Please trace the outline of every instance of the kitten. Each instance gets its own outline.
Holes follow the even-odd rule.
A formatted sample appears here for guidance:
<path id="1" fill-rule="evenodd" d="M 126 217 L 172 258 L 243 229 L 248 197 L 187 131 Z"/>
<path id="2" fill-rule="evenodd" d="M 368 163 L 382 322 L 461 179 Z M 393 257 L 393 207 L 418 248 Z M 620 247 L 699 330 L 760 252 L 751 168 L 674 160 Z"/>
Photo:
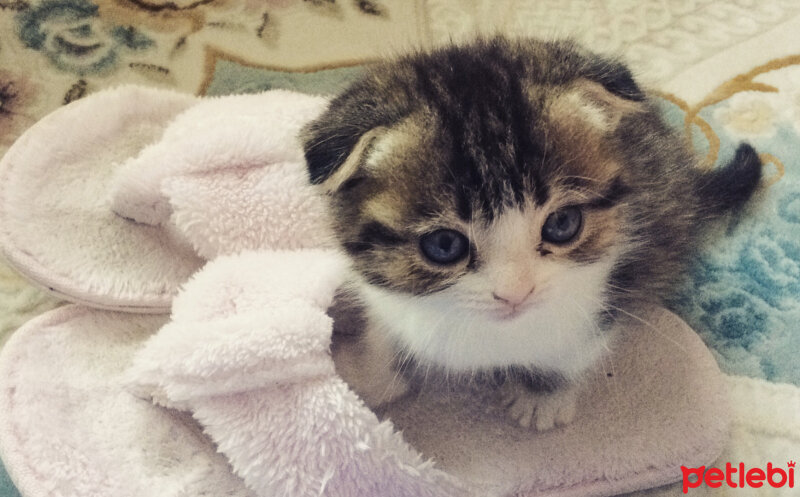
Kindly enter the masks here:
<path id="1" fill-rule="evenodd" d="M 339 242 L 353 262 L 352 288 L 363 303 L 367 321 L 358 356 L 340 363 L 340 372 L 367 404 L 376 408 L 404 393 L 414 371 L 497 380 L 512 416 L 522 425 L 545 429 L 572 421 L 579 378 L 607 351 L 614 321 L 636 312 L 636 306 L 664 298 L 712 221 L 743 205 L 760 182 L 761 164 L 753 148 L 743 144 L 727 167 L 712 171 L 701 170 L 682 137 L 665 124 L 657 107 L 620 62 L 591 53 L 568 41 L 508 40 L 500 37 L 408 56 L 377 65 L 330 104 L 326 112 L 304 130 L 305 153 L 311 180 L 327 192 Z M 412 372 L 398 376 L 398 367 Z"/>

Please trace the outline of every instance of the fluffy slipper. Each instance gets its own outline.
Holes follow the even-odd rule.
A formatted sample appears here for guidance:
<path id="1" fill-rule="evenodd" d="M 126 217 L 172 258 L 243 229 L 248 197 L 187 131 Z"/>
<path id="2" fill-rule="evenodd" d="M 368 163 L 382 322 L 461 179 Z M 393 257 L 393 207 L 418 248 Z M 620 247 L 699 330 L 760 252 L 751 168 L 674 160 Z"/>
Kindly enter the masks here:
<path id="1" fill-rule="evenodd" d="M 122 87 L 77 101 L 51 114 L 29 129 L 9 150 L 0 163 L 0 242 L 4 257 L 24 275 L 59 297 L 100 307 L 145 312 L 163 310 L 171 301 L 177 281 L 183 281 L 201 265 L 202 261 L 186 246 L 175 242 L 158 229 L 144 226 L 133 229 L 131 223 L 110 210 L 109 186 L 119 165 L 159 138 L 175 116 L 197 103 L 197 98 L 172 92 L 134 87 Z"/>
<path id="2" fill-rule="evenodd" d="M 175 302 L 172 321 L 71 307 L 56 310 L 32 322 L 15 334 L 0 356 L 0 449 L 11 475 L 26 497 L 60 494 L 124 497 L 197 495 L 316 496 L 601 496 L 650 487 L 681 479 L 680 465 L 695 467 L 712 463 L 727 439 L 727 413 L 721 374 L 703 343 L 678 317 L 663 309 L 652 309 L 640 323 L 621 330 L 610 356 L 595 376 L 572 424 L 541 433 L 511 423 L 505 411 L 479 394 L 428 392 L 392 404 L 383 422 L 368 410 L 337 375 L 329 352 L 332 322 L 325 312 L 344 273 L 344 264 L 332 251 L 308 249 L 240 254 L 217 258 L 189 281 Z"/>
<path id="3" fill-rule="evenodd" d="M 300 127 L 318 114 L 326 104 L 325 99 L 284 91 L 205 99 L 170 92 L 129 86 L 94 94 L 49 115 L 21 136 L 0 163 L 0 247 L 10 263 L 39 285 L 68 300 L 100 308 L 144 313 L 167 312 L 178 287 L 209 258 L 246 249 L 324 245 L 329 237 L 317 196 L 309 188 L 297 134 Z"/>

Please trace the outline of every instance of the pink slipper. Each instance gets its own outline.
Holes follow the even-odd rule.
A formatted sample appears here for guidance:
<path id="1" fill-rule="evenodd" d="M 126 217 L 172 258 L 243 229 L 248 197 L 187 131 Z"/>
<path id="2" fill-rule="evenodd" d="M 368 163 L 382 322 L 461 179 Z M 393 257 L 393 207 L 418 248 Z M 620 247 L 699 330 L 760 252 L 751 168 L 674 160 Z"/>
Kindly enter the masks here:
<path id="1" fill-rule="evenodd" d="M 323 245 L 329 236 L 320 200 L 308 184 L 301 148 L 297 137 L 298 129 L 324 109 L 326 99 L 286 91 L 203 99 L 167 91 L 128 86 L 93 94 L 52 113 L 25 133 L 0 162 L 0 248 L 9 262 L 28 278 L 62 298 L 98 308 L 145 313 L 166 313 L 179 286 L 211 257 L 240 250 L 282 246 L 291 247 Z M 261 229 L 270 218 L 283 220 L 270 224 L 270 230 Z"/>

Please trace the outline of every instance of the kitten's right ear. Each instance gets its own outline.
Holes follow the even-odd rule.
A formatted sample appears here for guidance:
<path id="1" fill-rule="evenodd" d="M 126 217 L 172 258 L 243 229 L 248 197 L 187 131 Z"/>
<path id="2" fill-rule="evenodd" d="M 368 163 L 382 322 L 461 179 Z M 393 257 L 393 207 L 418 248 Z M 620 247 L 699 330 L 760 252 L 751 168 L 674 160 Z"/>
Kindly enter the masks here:
<path id="1" fill-rule="evenodd" d="M 396 117 L 396 112 L 376 97 L 380 92 L 376 90 L 374 82 L 368 78 L 355 84 L 344 93 L 334 99 L 327 110 L 319 117 L 304 128 L 301 136 L 310 179 L 313 184 L 322 184 L 346 163 L 353 155 L 357 144 L 361 143 L 364 136 L 374 129 L 392 122 Z"/>
<path id="2" fill-rule="evenodd" d="M 324 191 L 330 193 L 351 187 L 367 177 L 369 173 L 367 162 L 376 140 L 385 132 L 385 127 L 378 127 L 369 131 L 360 137 L 352 149 L 341 164 L 330 172 L 327 177 L 320 182 Z"/>

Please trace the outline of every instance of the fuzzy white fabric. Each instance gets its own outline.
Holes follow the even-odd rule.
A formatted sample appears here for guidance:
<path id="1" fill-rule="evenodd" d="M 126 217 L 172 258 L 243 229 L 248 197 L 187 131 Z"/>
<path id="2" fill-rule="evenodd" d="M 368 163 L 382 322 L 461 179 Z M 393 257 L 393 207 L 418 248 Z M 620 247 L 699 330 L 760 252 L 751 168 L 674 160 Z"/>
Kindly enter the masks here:
<path id="1" fill-rule="evenodd" d="M 191 281 L 175 301 L 172 320 L 153 337 L 135 357 L 129 376 L 137 392 L 151 394 L 160 404 L 191 411 L 248 486 L 261 496 L 288 495 L 372 496 L 381 488 L 380 495 L 448 496 L 463 495 L 451 478 L 431 465 L 405 443 L 389 422 L 380 423 L 336 374 L 329 351 L 332 323 L 326 312 L 345 274 L 346 260 L 333 251 L 309 250 L 248 253 L 217 259 Z"/>
<path id="2" fill-rule="evenodd" d="M 267 247 L 303 248 L 323 245 L 330 235 L 320 199 L 308 182 L 302 150 L 298 137 L 301 127 L 319 114 L 327 104 L 327 99 L 281 90 L 254 94 L 205 99 L 177 117 L 168 127 L 159 141 L 147 147 L 120 167 L 111 184 L 111 209 L 121 216 L 145 224 L 162 227 L 185 238 L 202 258 L 211 259 L 222 254 Z"/>
<path id="3" fill-rule="evenodd" d="M 207 260 L 222 254 L 267 247 L 301 248 L 325 245 L 331 239 L 320 198 L 308 182 L 297 131 L 326 107 L 325 98 L 278 90 L 259 94 L 202 99 L 167 91 L 128 86 L 98 93 L 58 110 L 27 131 L 0 162 L 0 247 L 10 263 L 34 281 L 62 298 L 96 307 L 137 312 L 166 312 L 179 286 Z"/>
<path id="4" fill-rule="evenodd" d="M 143 148 L 159 139 L 172 119 L 198 102 L 196 97 L 169 91 L 129 86 L 98 93 L 57 110 L 26 131 L 12 146 L 0 162 L 0 248 L 9 264 L 40 286 L 62 298 L 99 307 L 140 312 L 167 312 L 178 285 L 202 266 L 203 260 L 182 243 L 177 243 L 163 230 L 133 223 L 115 214 L 110 208 L 109 185 L 121 163 L 138 154 Z"/>
<path id="5" fill-rule="evenodd" d="M 79 306 L 66 306 L 34 319 L 13 335 L 0 357 L 0 452 L 11 475 L 24 497 L 84 497 L 88 495 L 103 497 L 184 497 L 188 495 L 224 495 L 234 497 L 256 497 L 256 493 L 245 486 L 243 479 L 235 476 L 228 461 L 191 416 L 175 410 L 160 408 L 130 394 L 130 366 L 161 326 L 165 325 L 168 317 L 98 311 Z M 743 461 L 754 468 L 769 460 L 782 464 L 800 452 L 800 425 L 796 414 L 800 408 L 800 395 L 795 387 L 738 377 L 726 377 L 722 383 L 713 386 L 729 392 L 733 417 L 731 440 L 719 461 Z M 449 442 L 452 452 L 463 451 L 463 459 L 484 467 L 483 472 L 494 470 L 527 472 L 528 479 L 543 475 L 530 468 L 537 464 L 549 466 L 554 479 L 565 474 L 547 461 L 552 453 L 535 452 L 522 464 L 487 457 L 493 447 L 485 446 L 477 453 L 469 453 L 455 438 Z M 748 496 L 790 496 L 794 489 L 749 489 Z M 276 448 L 293 440 L 283 424 L 271 431 Z M 692 495 L 740 495 L 741 489 L 692 489 Z M 225 443 L 246 446 L 252 442 L 232 427 Z M 681 495 L 680 485 L 664 487 L 648 495 Z M 269 455 L 270 445 L 255 447 L 262 452 L 252 463 L 254 471 Z M 299 474 L 296 468 L 277 465 L 275 474 L 284 478 Z M 228 398 L 232 410 L 252 396 L 243 394 Z M 668 375 L 647 376 L 644 382 L 670 382 Z M 668 452 L 658 439 L 648 448 L 657 454 Z M 310 405 L 307 413 L 321 423 L 326 418 Z M 420 445 L 419 439 L 439 428 L 435 426 L 417 434 L 412 443 Z M 618 465 L 608 463 L 597 470 L 620 471 Z M 252 422 L 271 423 L 273 418 L 253 417 Z M 595 451 L 596 447 L 584 445 L 582 457 Z M 274 413 L 275 406 L 262 405 L 266 413 Z M 519 430 L 508 427 L 510 437 L 520 434 Z M 513 454 L 519 449 L 512 444 L 505 449 Z M 454 414 L 456 421 L 463 419 L 464 412 Z M 303 495 L 298 493 L 275 493 L 269 495 Z M 328 400 L 347 399 L 333 395 Z M 281 401 L 278 394 L 269 398 Z"/>

